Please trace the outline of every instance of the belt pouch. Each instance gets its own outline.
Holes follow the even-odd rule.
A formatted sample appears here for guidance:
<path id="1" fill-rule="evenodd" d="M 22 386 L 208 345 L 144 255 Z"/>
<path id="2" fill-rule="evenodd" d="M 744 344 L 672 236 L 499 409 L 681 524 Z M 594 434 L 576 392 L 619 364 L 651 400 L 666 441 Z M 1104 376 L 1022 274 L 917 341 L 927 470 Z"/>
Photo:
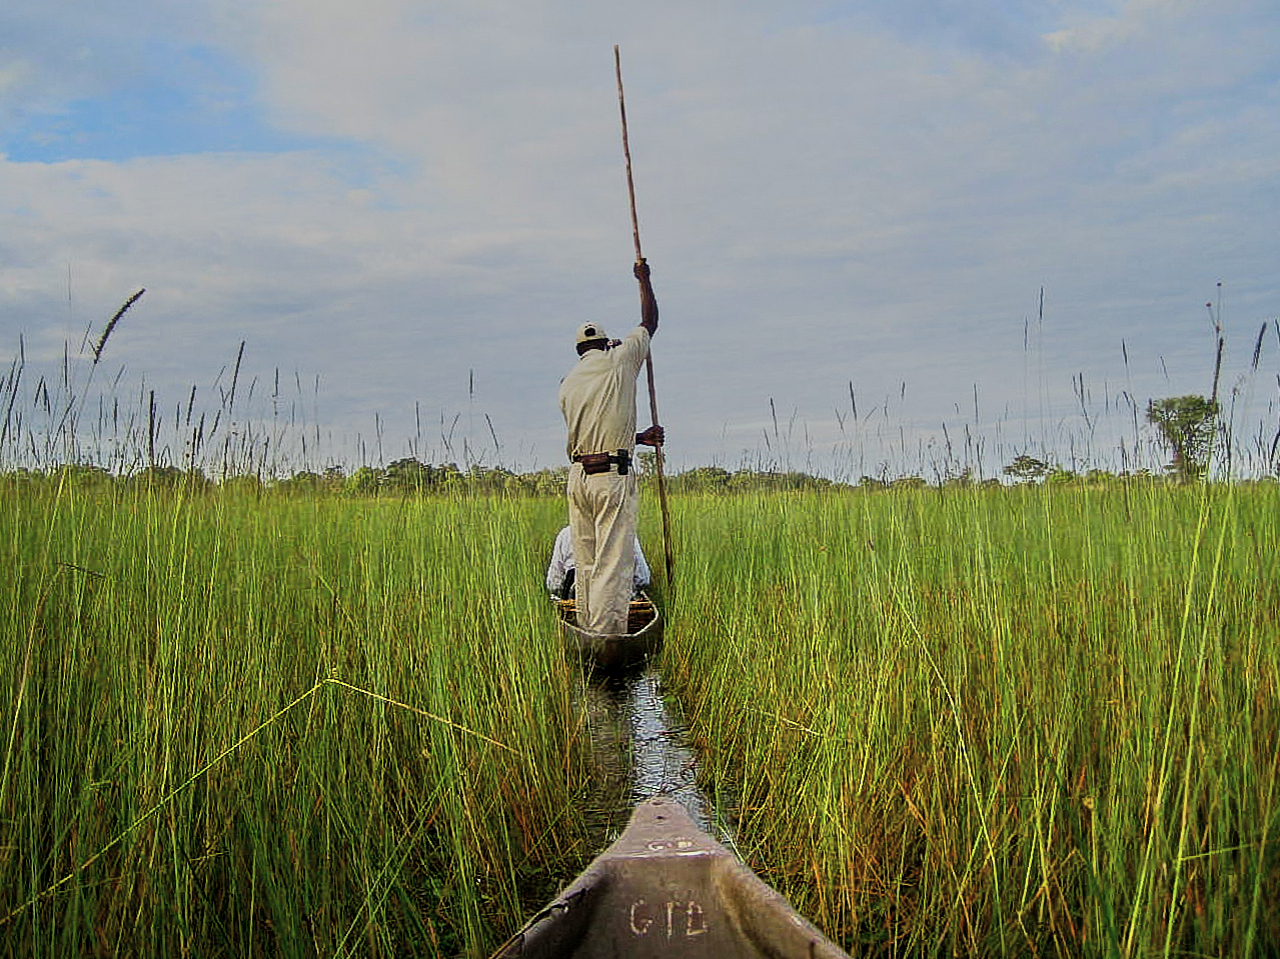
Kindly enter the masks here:
<path id="1" fill-rule="evenodd" d="M 611 456 L 606 453 L 598 453 L 594 454 L 584 454 L 578 457 L 585 475 L 595 475 L 609 471 L 611 464 Z"/>

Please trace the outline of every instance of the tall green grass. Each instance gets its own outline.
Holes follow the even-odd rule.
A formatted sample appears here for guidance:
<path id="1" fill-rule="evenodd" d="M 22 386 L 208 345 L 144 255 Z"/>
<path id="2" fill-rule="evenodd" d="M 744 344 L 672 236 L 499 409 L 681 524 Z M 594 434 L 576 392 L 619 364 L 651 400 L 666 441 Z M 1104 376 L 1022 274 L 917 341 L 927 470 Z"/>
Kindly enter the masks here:
<path id="1" fill-rule="evenodd" d="M 92 491 L 65 484 L 7 486 L 0 493 L 0 616 L 6 625 L 0 667 L 0 954 L 12 956 L 116 955 L 484 955 L 589 857 L 579 807 L 590 780 L 589 749 L 574 694 L 577 677 L 558 645 L 541 585 L 546 552 L 564 511 L 559 501 L 277 499 L 147 492 L 131 486 Z"/>
<path id="2" fill-rule="evenodd" d="M 855 955 L 1268 955 L 1280 944 L 1280 807 L 1276 765 L 1279 494 L 1274 488 L 1133 486 L 682 497 L 673 501 L 678 583 L 668 592 L 665 685 L 677 688 L 703 760 L 703 781 L 739 806 L 736 841 L 752 866 Z M 561 651 L 541 587 L 547 551 L 565 510 L 561 499 L 355 499 L 150 490 L 139 484 L 78 485 L 69 471 L 62 480 L 0 486 L 0 610 L 7 638 L 0 661 L 0 955 L 484 955 L 593 855 L 589 730 L 575 666 Z M 656 509 L 646 505 L 643 538 L 657 556 Z"/>
<path id="3" fill-rule="evenodd" d="M 708 497 L 674 503 L 679 561 L 678 601 L 670 611 L 663 665 L 679 693 L 704 759 L 703 780 L 740 803 L 737 841 L 751 865 L 855 955 L 1270 955 L 1280 946 L 1280 792 L 1277 775 L 1280 604 L 1274 562 L 1280 537 L 1280 494 L 1274 486 L 1177 488 L 1151 486 Z"/>

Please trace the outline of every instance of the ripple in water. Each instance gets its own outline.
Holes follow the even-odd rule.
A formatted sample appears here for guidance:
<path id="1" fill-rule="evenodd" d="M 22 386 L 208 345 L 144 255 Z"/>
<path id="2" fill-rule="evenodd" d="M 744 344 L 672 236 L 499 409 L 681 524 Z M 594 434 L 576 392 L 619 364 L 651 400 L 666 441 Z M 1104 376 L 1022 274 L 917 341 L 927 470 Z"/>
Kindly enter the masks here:
<path id="1" fill-rule="evenodd" d="M 634 805 L 659 796 L 678 801 L 703 830 L 725 843 L 731 841 L 731 830 L 723 811 L 710 802 L 697 783 L 697 757 L 687 740 L 687 727 L 676 704 L 663 697 L 661 676 L 651 667 L 638 675 L 602 684 L 588 684 L 586 691 L 595 759 L 600 782 L 599 801 L 606 819 L 617 825 L 625 824 Z"/>

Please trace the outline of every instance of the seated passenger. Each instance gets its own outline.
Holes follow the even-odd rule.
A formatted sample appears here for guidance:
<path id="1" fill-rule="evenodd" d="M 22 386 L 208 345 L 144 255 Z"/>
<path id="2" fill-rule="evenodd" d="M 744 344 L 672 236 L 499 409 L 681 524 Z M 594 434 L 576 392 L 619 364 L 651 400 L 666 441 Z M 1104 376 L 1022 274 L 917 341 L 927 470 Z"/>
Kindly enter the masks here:
<path id="1" fill-rule="evenodd" d="M 546 577 L 547 590 L 554 596 L 561 599 L 568 599 L 574 596 L 575 565 L 570 527 L 566 525 L 557 535 Z M 635 539 L 635 567 L 633 581 L 634 590 L 637 592 L 648 587 L 651 579 L 651 574 L 637 535 Z"/>

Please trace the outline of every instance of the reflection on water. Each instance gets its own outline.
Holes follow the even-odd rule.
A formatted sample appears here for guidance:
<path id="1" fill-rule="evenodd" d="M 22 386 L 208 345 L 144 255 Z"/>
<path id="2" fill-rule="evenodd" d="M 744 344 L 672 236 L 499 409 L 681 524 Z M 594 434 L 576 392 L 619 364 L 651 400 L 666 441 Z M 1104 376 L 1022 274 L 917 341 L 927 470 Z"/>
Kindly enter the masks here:
<path id="1" fill-rule="evenodd" d="M 676 704 L 664 698 L 660 676 L 652 666 L 641 673 L 603 683 L 590 682 L 584 686 L 598 782 L 597 801 L 602 826 L 613 831 L 624 827 L 635 804 L 660 796 L 678 801 L 701 828 L 724 843 L 731 838 L 724 811 L 710 803 L 697 784 L 697 759 L 687 740 L 687 728 Z"/>

